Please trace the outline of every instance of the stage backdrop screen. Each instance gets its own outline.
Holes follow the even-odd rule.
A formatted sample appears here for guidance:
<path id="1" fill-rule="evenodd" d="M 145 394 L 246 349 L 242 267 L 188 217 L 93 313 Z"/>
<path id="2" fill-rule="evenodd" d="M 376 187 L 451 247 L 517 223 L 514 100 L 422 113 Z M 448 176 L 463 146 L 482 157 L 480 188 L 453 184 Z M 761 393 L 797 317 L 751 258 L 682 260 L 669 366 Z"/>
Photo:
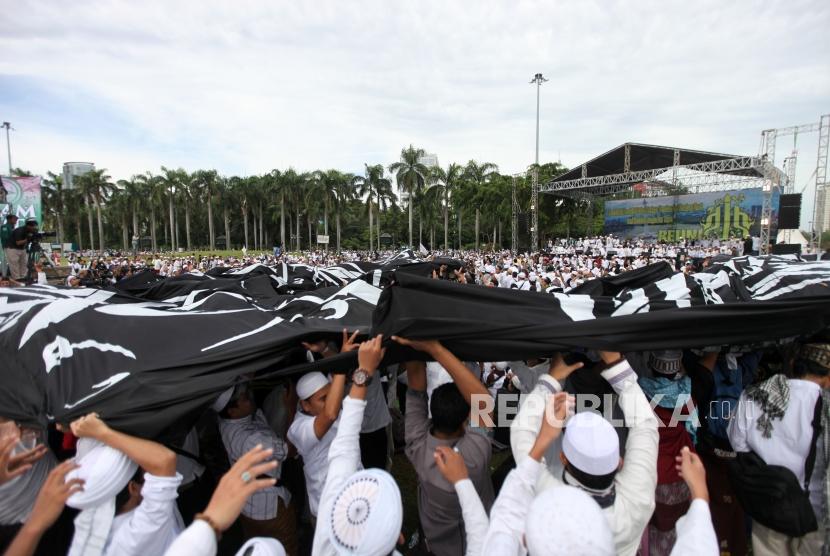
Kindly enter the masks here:
<path id="1" fill-rule="evenodd" d="M 762 188 L 658 197 L 605 201 L 604 227 L 605 233 L 627 238 L 640 237 L 669 242 L 685 239 L 692 240 L 708 238 L 728 239 L 734 237 L 759 236 L 763 198 Z M 777 188 L 773 191 L 771 229 L 776 230 L 780 193 Z"/>
<path id="2" fill-rule="evenodd" d="M 18 226 L 24 225 L 26 219 L 34 217 L 39 223 L 43 230 L 41 196 L 41 176 L 33 177 L 2 177 L 2 184 L 6 192 L 6 204 L 0 204 L 0 215 L 4 224 L 6 215 L 11 210 L 19 217 Z"/>

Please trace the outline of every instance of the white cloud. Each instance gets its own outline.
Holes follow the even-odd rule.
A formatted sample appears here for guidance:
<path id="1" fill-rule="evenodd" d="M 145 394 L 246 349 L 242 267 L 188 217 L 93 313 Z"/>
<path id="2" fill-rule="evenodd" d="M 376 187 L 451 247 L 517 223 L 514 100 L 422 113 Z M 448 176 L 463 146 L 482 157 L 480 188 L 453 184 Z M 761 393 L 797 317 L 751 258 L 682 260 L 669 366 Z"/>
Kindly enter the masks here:
<path id="1" fill-rule="evenodd" d="M 15 78 L 37 84 L 68 104 L 42 107 L 13 98 L 6 86 L 0 87 L 0 117 L 14 122 L 13 155 L 15 164 L 43 173 L 70 159 L 92 160 L 119 178 L 159 166 L 214 167 L 225 173 L 261 173 L 275 167 L 362 169 L 362 163 L 390 163 L 409 142 L 436 153 L 443 164 L 474 158 L 498 163 L 504 173 L 518 171 L 533 160 L 535 92 L 528 80 L 539 70 L 552 80 L 542 87 L 542 159 L 574 165 L 627 140 L 738 153 L 755 153 L 760 129 L 816 120 L 829 107 L 830 65 L 827 60 L 830 7 L 826 2 L 704 2 L 658 1 L 508 2 L 489 0 L 406 2 L 317 0 L 313 2 L 49 2 L 21 3 L 4 0 L 0 69 L 7 86 Z M 80 101 L 101 116 L 71 126 L 55 123 L 51 111 L 73 111 Z"/>

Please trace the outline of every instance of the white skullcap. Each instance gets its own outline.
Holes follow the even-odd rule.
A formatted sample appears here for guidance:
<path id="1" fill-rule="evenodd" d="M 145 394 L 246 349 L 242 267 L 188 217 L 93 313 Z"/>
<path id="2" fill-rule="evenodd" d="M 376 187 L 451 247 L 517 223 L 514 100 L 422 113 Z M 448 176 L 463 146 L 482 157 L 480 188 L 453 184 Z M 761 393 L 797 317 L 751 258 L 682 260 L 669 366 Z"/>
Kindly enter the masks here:
<path id="1" fill-rule="evenodd" d="M 619 448 L 619 438 L 613 426 L 597 413 L 589 411 L 584 411 L 576 414 L 567 421 L 562 448 L 564 455 L 571 464 L 579 470 L 590 475 L 608 475 L 618 468 L 620 459 Z"/>
<path id="2" fill-rule="evenodd" d="M 255 537 L 248 540 L 239 550 L 235 556 L 285 556 L 286 554 L 284 547 L 279 541 L 273 538 L 263 537 Z M 250 548 L 254 549 L 248 554 L 245 552 Z"/>
<path id="3" fill-rule="evenodd" d="M 532 501 L 525 526 L 525 540 L 528 551 L 531 556 L 555 553 L 573 556 L 611 556 L 615 554 L 613 535 L 601 508 L 589 495 L 577 488 L 569 486 L 561 486 L 543 491 Z M 556 547 L 554 552 L 550 552 L 552 547 Z"/>
<path id="4" fill-rule="evenodd" d="M 537 280 L 537 276 L 536 272 L 531 271 L 529 275 L 529 279 L 532 281 L 533 281 Z"/>
<path id="5" fill-rule="evenodd" d="M 519 272 L 518 277 L 520 279 L 525 279 L 526 277 L 526 276 L 525 272 Z"/>
<path id="6" fill-rule="evenodd" d="M 310 372 L 301 377 L 297 384 L 296 390 L 300 400 L 306 400 L 309 398 L 322 388 L 329 384 L 328 378 L 320 372 Z"/>
<path id="7" fill-rule="evenodd" d="M 385 471 L 377 469 L 361 470 L 354 474 L 334 498 L 330 516 L 325 518 L 330 541 L 339 555 L 386 556 L 394 550 L 401 531 L 403 512 L 400 491 L 392 476 Z"/>
<path id="8" fill-rule="evenodd" d="M 234 387 L 231 387 L 221 393 L 211 406 L 214 411 L 218 413 L 222 411 L 226 407 L 230 401 L 233 395 L 234 391 Z"/>
<path id="9" fill-rule="evenodd" d="M 501 371 L 505 371 L 508 367 L 508 363 L 505 361 L 499 361 L 501 362 L 497 362 L 493 363 L 497 370 Z"/>

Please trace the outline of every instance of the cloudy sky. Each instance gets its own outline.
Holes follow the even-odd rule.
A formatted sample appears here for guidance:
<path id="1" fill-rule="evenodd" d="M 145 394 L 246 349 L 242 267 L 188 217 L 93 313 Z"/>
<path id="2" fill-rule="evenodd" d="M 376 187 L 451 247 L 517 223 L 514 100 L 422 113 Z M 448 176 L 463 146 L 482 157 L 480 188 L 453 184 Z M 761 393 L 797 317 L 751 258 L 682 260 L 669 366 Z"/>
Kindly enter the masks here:
<path id="1" fill-rule="evenodd" d="M 504 173 L 519 171 L 534 159 L 535 88 L 527 82 L 538 71 L 551 80 L 542 87 L 541 159 L 573 166 L 627 140 L 741 154 L 756 154 L 761 129 L 811 122 L 830 109 L 830 1 L 779 1 L 575 0 L 570 2 L 502 0 L 372 1 L 98 1 L 0 0 L 0 119 L 12 122 L 12 164 L 37 172 L 59 171 L 64 160 L 92 161 L 119 179 L 164 165 L 215 169 L 225 174 L 263 173 L 273 168 L 362 170 L 363 163 L 391 163 L 409 142 L 437 154 L 442 165 L 474 159 L 496 163 Z M 815 137 L 802 140 L 799 179 L 806 183 L 815 165 Z M 778 158 L 793 146 L 790 140 L 780 140 Z"/>

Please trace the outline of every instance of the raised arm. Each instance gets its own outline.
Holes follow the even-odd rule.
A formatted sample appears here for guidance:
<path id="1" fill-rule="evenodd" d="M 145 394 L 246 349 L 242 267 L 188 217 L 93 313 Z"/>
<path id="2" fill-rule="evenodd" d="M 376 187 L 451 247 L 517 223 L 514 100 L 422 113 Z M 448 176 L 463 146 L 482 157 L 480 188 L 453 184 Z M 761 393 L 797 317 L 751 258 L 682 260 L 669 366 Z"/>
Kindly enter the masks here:
<path id="1" fill-rule="evenodd" d="M 606 367 L 601 373 L 603 377 L 612 387 L 618 396 L 618 402 L 630 431 L 626 442 L 624 464 L 616 477 L 617 503 L 628 516 L 646 516 L 633 524 L 626 536 L 615 530 L 615 540 L 618 547 L 635 542 L 634 535 L 639 537 L 654 509 L 657 480 L 656 470 L 659 439 L 657 418 L 637 382 L 637 376 L 626 360 L 618 352 L 599 352 Z"/>
<path id="2" fill-rule="evenodd" d="M 561 434 L 565 419 L 574 405 L 574 400 L 563 391 L 555 395 L 545 404 L 538 434 L 535 438 L 528 457 L 517 461 L 517 467 L 509 473 L 491 510 L 489 527 L 483 545 L 505 547 L 509 544 L 518 554 L 523 542 L 524 530 L 528 510 L 536 493 L 536 484 L 543 467 L 541 462 L 543 455 L 551 445 Z"/>
<path id="3" fill-rule="evenodd" d="M 471 480 L 464 460 L 460 453 L 447 446 L 437 446 L 434 455 L 437 467 L 445 479 L 454 486 L 461 508 L 465 529 L 466 547 L 465 556 L 479 556 L 484 553 L 484 541 L 489 525 L 487 514 Z"/>
<path id="4" fill-rule="evenodd" d="M 516 417 L 512 422 L 510 438 L 512 451 L 517 462 L 527 457 L 535 442 L 541 427 L 547 401 L 551 395 L 562 392 L 564 384 L 570 374 L 584 365 L 580 362 L 568 366 L 558 353 L 551 361 L 548 373 L 541 375 L 534 388 L 525 398 Z"/>
<path id="5" fill-rule="evenodd" d="M 366 386 L 354 384 L 343 404 L 343 411 L 337 433 L 330 447 L 328 457 L 329 469 L 320 499 L 319 508 L 319 516 L 328 515 L 336 495 L 351 475 L 359 469 L 360 461 L 359 435 L 366 404 Z M 381 348 L 382 335 L 361 344 L 358 354 L 359 366 L 373 377 L 385 351 Z M 312 555 L 325 554 L 328 543 L 325 520 L 321 519 L 317 523 L 314 535 Z"/>
<path id="6" fill-rule="evenodd" d="M 96 413 L 91 413 L 71 423 L 72 434 L 80 438 L 92 438 L 115 449 L 120 451 L 148 473 L 158 477 L 176 476 L 176 457 L 173 451 L 156 442 L 131 436 L 111 429 L 100 419 Z"/>
<path id="7" fill-rule="evenodd" d="M 404 363 L 404 367 L 406 371 L 408 389 L 418 392 L 426 392 L 427 388 L 426 367 L 425 363 L 422 361 L 409 361 Z"/>

